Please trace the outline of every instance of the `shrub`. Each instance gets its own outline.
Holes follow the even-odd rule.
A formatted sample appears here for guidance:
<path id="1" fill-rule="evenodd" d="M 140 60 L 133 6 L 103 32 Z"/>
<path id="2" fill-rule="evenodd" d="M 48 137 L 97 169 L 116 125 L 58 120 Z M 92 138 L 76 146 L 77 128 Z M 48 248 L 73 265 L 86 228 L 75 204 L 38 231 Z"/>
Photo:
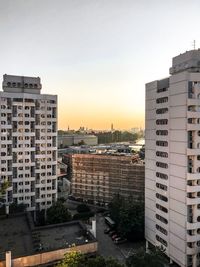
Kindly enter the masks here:
<path id="1" fill-rule="evenodd" d="M 90 207 L 85 204 L 81 204 L 77 206 L 77 212 L 82 213 L 90 212 Z"/>
<path id="2" fill-rule="evenodd" d="M 81 220 L 81 219 L 85 220 L 89 219 L 89 218 L 94 216 L 94 212 L 93 212 L 89 211 L 91 212 L 86 212 L 82 213 L 84 212 L 76 214 L 73 216 L 74 221 L 75 220 Z"/>

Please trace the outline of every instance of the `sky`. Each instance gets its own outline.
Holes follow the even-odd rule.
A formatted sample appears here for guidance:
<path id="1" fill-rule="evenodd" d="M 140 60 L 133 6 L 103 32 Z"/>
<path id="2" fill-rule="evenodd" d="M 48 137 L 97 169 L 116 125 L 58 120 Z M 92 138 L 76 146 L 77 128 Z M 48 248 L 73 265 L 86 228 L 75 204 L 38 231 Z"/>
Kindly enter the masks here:
<path id="1" fill-rule="evenodd" d="M 41 77 L 43 94 L 58 94 L 58 129 L 77 129 L 81 126 L 96 129 L 110 129 L 112 122 L 115 129 L 128 129 L 136 127 L 144 127 L 145 99 L 145 83 L 167 77 L 173 57 L 179 54 L 192 49 L 193 40 L 196 40 L 196 48 L 200 47 L 199 27 L 200 23 L 200 0 L 139 0 L 22 0 L 0 0 L 0 79 L 2 80 L 4 74 Z"/>

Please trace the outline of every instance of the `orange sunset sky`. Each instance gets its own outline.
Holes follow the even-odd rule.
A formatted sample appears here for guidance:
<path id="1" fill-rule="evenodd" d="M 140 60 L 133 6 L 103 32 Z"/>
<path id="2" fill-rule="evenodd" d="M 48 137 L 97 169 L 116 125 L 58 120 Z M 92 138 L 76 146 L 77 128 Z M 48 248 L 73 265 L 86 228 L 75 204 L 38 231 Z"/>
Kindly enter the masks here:
<path id="1" fill-rule="evenodd" d="M 199 31 L 199 12 L 200 4 L 198 0 L 170 0 L 166 1 L 154 0 L 149 1 L 145 0 L 136 1 L 132 0 L 36 0 L 8 0 L 0 2 L 0 34 L 1 38 L 0 47 L 0 79 L 5 74 L 40 77 L 43 86 L 42 93 L 58 95 L 58 129 L 77 129 L 81 126 L 96 129 L 110 129 L 112 122 L 115 129 L 129 129 L 135 127 L 144 127 L 145 99 L 145 83 L 168 76 L 172 58 L 177 55 L 193 48 L 192 41 L 196 39 L 197 49 L 199 45 L 198 35 Z"/>

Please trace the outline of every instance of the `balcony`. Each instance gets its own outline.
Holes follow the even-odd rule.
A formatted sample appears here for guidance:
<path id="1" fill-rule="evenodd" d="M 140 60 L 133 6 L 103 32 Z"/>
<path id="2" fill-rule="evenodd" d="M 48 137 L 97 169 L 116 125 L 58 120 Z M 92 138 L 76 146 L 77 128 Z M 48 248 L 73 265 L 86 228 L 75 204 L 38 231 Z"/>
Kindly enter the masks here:
<path id="1" fill-rule="evenodd" d="M 191 248 L 187 246 L 187 247 L 186 251 L 187 255 L 192 255 L 197 253 L 197 248 L 193 247 L 195 248 Z"/>
<path id="2" fill-rule="evenodd" d="M 196 242 L 200 240 L 200 235 L 196 234 L 192 235 L 187 234 L 187 242 Z"/>
<path id="3" fill-rule="evenodd" d="M 200 198 L 195 197 L 191 198 L 187 197 L 186 200 L 186 204 L 189 205 L 195 205 L 200 204 Z"/>
<path id="4" fill-rule="evenodd" d="M 200 154 L 200 149 L 196 148 L 187 148 L 187 155 L 195 155 L 193 156 L 198 155 Z M 199 128 L 200 130 L 200 126 L 199 124 Z"/>
<path id="5" fill-rule="evenodd" d="M 187 111 L 187 117 L 190 118 L 199 118 L 200 112 L 196 111 Z"/>
<path id="6" fill-rule="evenodd" d="M 192 123 L 190 124 L 189 122 L 187 125 L 187 130 L 191 130 L 192 131 L 196 130 L 200 130 L 200 124 Z"/>
<path id="7" fill-rule="evenodd" d="M 193 223 L 187 222 L 187 230 L 195 230 L 199 228 L 200 228 L 200 222 L 195 222 Z"/>
<path id="8" fill-rule="evenodd" d="M 196 106 L 200 105 L 200 100 L 195 98 L 188 98 L 187 103 L 188 106 L 193 105 L 191 106 L 195 106 L 198 105 Z"/>
<path id="9" fill-rule="evenodd" d="M 199 192 L 200 190 L 200 186 L 199 185 L 195 185 L 193 186 L 187 185 L 187 191 L 188 193 Z M 200 174 L 199 175 L 200 177 Z"/>

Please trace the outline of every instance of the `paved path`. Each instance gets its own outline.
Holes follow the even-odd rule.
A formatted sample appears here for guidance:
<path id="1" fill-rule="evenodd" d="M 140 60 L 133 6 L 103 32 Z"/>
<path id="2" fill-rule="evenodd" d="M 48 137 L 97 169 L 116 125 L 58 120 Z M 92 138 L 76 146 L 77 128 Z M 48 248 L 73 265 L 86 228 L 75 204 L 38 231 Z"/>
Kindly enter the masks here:
<path id="1" fill-rule="evenodd" d="M 114 244 L 110 236 L 106 234 L 104 234 L 104 229 L 107 228 L 107 227 L 104 222 L 104 217 L 100 216 L 97 216 L 97 234 L 98 246 L 98 250 L 99 254 L 105 257 L 109 257 L 109 256 L 117 259 L 121 262 L 125 263 L 125 258 L 123 254 L 121 252 L 118 246 Z"/>

